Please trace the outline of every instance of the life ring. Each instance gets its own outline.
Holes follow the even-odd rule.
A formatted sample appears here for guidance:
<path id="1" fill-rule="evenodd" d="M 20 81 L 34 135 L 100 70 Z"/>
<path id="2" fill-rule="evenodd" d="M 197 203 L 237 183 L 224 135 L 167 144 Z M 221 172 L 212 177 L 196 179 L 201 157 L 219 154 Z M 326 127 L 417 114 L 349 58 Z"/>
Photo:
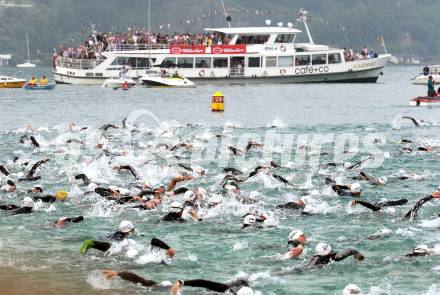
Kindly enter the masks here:
<path id="1" fill-rule="evenodd" d="M 287 51 L 286 50 L 286 47 L 283 45 L 280 46 L 280 51 L 283 52 Z"/>
<path id="2" fill-rule="evenodd" d="M 280 69 L 280 73 L 281 75 L 285 75 L 286 73 L 286 69 Z"/>
<path id="3" fill-rule="evenodd" d="M 205 70 L 201 69 L 203 70 L 200 70 L 199 75 L 200 77 L 204 77 L 206 74 Z"/>

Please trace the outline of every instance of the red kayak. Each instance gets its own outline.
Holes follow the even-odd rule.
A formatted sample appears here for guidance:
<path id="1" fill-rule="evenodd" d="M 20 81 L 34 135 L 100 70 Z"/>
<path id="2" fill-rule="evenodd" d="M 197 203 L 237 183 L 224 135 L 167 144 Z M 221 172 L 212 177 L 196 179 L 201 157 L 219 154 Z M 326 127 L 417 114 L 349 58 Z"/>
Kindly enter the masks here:
<path id="1" fill-rule="evenodd" d="M 434 97 L 429 97 L 426 96 L 422 97 L 418 97 L 411 99 L 409 103 L 411 107 L 412 106 L 440 106 L 440 96 Z"/>

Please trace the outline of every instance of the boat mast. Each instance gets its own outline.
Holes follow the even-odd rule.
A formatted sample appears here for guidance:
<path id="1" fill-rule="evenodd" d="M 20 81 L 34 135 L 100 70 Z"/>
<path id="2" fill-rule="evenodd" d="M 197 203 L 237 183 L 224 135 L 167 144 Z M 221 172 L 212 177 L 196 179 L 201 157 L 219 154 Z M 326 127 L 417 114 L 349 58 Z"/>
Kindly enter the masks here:
<path id="1" fill-rule="evenodd" d="M 28 34 L 26 35 L 27 41 L 27 51 L 28 59 L 28 63 L 30 63 L 30 56 L 29 41 Z"/>
<path id="2" fill-rule="evenodd" d="M 224 4 L 223 0 L 219 0 L 221 1 L 221 4 L 223 9 L 224 15 L 226 18 L 226 20 L 230 29 L 231 26 L 231 21 L 232 19 L 230 15 L 228 14 Z"/>
<path id="3" fill-rule="evenodd" d="M 151 14 L 151 0 L 148 0 L 148 10 L 147 14 L 148 18 L 147 26 L 148 40 L 147 44 L 148 48 L 148 69 L 152 68 L 151 67 L 151 43 L 150 45 L 151 39 L 151 19 L 150 21 Z"/>
<path id="4" fill-rule="evenodd" d="M 312 38 L 309 28 L 307 24 L 307 14 L 309 13 L 301 8 L 298 12 L 298 21 L 303 22 L 306 30 L 306 32 L 308 36 L 310 44 L 315 44 Z"/>

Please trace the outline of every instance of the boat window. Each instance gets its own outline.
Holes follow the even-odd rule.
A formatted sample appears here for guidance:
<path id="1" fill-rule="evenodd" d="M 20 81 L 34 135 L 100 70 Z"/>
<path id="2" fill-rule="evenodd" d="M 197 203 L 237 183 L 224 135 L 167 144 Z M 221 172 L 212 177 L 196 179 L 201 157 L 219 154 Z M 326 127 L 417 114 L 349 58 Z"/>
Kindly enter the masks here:
<path id="1" fill-rule="evenodd" d="M 228 58 L 214 58 L 213 61 L 213 67 L 216 68 L 227 68 L 228 66 Z"/>
<path id="2" fill-rule="evenodd" d="M 293 56 L 279 56 L 278 59 L 278 67 L 292 67 L 293 65 Z"/>
<path id="3" fill-rule="evenodd" d="M 342 61 L 340 53 L 336 53 L 332 54 L 328 54 L 328 63 L 330 64 L 334 64 L 341 63 Z"/>
<path id="4" fill-rule="evenodd" d="M 306 66 L 310 65 L 310 56 L 308 55 L 297 55 L 295 58 L 295 65 L 298 66 Z"/>
<path id="5" fill-rule="evenodd" d="M 195 58 L 195 67 L 198 68 L 211 68 L 211 58 Z"/>
<path id="6" fill-rule="evenodd" d="M 276 67 L 277 63 L 277 57 L 275 56 L 269 56 L 267 57 L 266 58 L 266 67 Z"/>
<path id="7" fill-rule="evenodd" d="M 261 65 L 261 61 L 260 57 L 249 57 L 248 60 L 248 67 L 260 67 Z"/>
<path id="8" fill-rule="evenodd" d="M 136 58 L 136 68 L 148 68 L 148 58 Z"/>
<path id="9" fill-rule="evenodd" d="M 326 54 L 320 54 L 318 55 L 313 55 L 312 58 L 312 65 L 319 65 L 326 64 L 326 60 L 327 58 Z"/>
<path id="10" fill-rule="evenodd" d="M 172 57 L 168 57 L 163 60 L 161 65 L 160 66 L 160 67 L 165 68 L 172 68 L 177 66 L 176 63 L 176 58 Z"/>
<path id="11" fill-rule="evenodd" d="M 294 39 L 295 34 L 279 34 L 276 39 L 275 42 L 276 43 L 292 43 Z"/>
<path id="12" fill-rule="evenodd" d="M 256 35 L 252 36 L 246 35 L 240 35 L 237 40 L 236 43 L 237 44 L 250 44 L 248 45 L 257 44 L 262 44 L 266 43 L 269 39 L 270 35 Z"/>
<path id="13" fill-rule="evenodd" d="M 194 64 L 194 58 L 190 57 L 182 57 L 177 59 L 177 67 L 180 68 L 192 68 L 194 67 L 193 62 Z"/>
<path id="14" fill-rule="evenodd" d="M 129 65 L 129 58 L 127 57 L 116 57 L 111 64 L 112 66 L 115 65 Z"/>

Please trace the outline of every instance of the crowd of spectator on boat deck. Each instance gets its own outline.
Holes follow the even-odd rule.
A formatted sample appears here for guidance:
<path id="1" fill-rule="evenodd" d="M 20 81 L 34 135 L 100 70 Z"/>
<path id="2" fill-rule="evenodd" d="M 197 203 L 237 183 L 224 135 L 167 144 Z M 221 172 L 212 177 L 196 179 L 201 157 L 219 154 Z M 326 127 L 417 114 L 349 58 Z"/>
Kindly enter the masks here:
<path id="1" fill-rule="evenodd" d="M 216 45 L 227 44 L 231 41 L 231 36 L 220 35 L 215 33 L 196 33 L 192 34 L 188 33 L 180 34 L 176 33 L 172 34 L 150 33 L 150 32 L 137 31 L 133 33 L 111 34 L 113 33 L 97 33 L 92 35 L 83 43 L 76 48 L 71 47 L 67 48 L 60 46 L 58 55 L 66 58 L 85 59 L 100 59 L 102 51 L 111 50 L 121 50 L 127 47 L 134 49 L 146 49 L 151 46 L 153 48 L 160 48 L 161 46 L 178 45 L 186 44 L 187 45 L 203 45 L 207 46 Z"/>
<path id="2" fill-rule="evenodd" d="M 344 57 L 346 61 L 351 61 L 367 59 L 373 58 L 377 58 L 378 56 L 376 52 L 372 50 L 369 50 L 367 46 L 364 46 L 360 51 L 356 51 L 351 48 L 347 49 L 348 48 L 344 48 Z"/>

